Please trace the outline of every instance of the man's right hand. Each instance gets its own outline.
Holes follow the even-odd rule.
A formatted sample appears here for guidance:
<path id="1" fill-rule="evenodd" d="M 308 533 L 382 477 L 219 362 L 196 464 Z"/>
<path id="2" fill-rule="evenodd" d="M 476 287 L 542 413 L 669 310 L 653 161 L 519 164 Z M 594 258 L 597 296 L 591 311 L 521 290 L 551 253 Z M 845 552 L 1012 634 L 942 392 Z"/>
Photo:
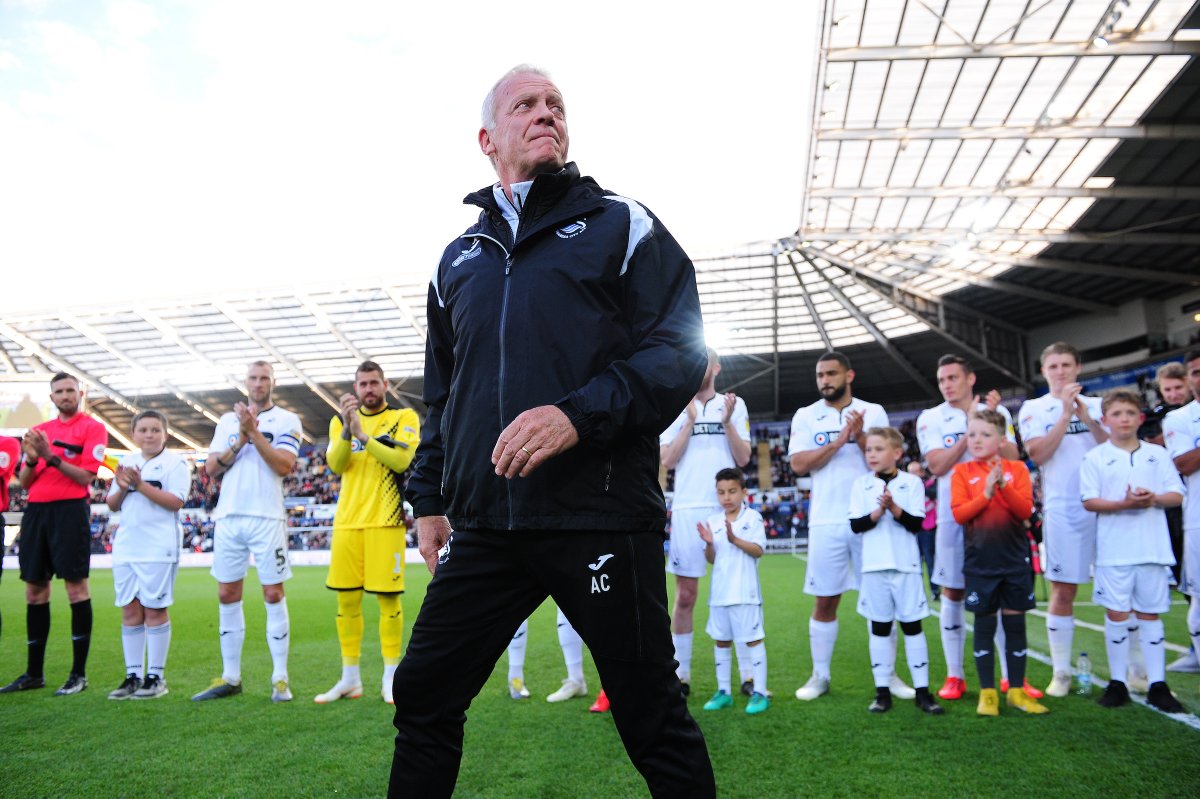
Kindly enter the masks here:
<path id="1" fill-rule="evenodd" d="M 423 516 L 416 520 L 418 544 L 418 550 L 424 560 L 431 574 L 434 574 L 438 563 L 439 552 L 449 539 L 452 529 L 447 516 Z"/>

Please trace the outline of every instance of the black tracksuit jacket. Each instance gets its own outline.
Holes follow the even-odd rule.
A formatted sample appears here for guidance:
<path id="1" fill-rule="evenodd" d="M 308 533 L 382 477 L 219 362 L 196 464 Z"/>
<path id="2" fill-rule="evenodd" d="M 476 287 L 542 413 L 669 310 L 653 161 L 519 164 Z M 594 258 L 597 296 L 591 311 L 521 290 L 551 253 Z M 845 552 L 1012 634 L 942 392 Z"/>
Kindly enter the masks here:
<path id="1" fill-rule="evenodd" d="M 428 333 L 423 397 L 429 409 L 406 493 L 417 516 L 447 515 L 456 530 L 578 530 L 663 531 L 666 510 L 658 482 L 658 437 L 697 391 L 707 364 L 694 268 L 685 253 L 656 218 L 638 204 L 604 190 L 570 163 L 558 173 L 537 176 L 524 202 L 515 240 L 489 185 L 463 201 L 482 207 L 478 222 L 446 248 L 428 293 Z M 489 457 L 502 430 L 521 412 L 542 405 L 557 405 L 576 427 L 581 441 L 524 479 L 496 477 Z"/>

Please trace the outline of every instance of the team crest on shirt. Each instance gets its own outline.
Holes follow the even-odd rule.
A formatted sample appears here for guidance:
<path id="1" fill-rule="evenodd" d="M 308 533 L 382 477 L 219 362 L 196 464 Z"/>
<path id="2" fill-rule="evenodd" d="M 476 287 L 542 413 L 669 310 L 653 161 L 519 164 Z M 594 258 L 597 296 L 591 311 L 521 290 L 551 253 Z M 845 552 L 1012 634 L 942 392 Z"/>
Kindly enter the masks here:
<path id="1" fill-rule="evenodd" d="M 474 258 L 482 253 L 480 238 L 475 240 L 471 247 L 466 250 L 461 251 L 461 253 L 451 264 L 452 268 L 459 266 L 463 262 Z"/>
<path id="2" fill-rule="evenodd" d="M 0 469 L 6 469 L 10 464 L 11 460 L 9 454 L 6 452 L 0 452 Z"/>
<path id="3" fill-rule="evenodd" d="M 92 451 L 92 458 L 96 461 L 101 462 L 104 460 L 105 450 L 105 446 L 102 444 L 96 444 Z"/>
<path id="4" fill-rule="evenodd" d="M 556 231 L 556 235 L 563 239 L 568 239 L 579 235 L 585 231 L 587 227 L 585 220 L 577 220 L 573 223 L 560 228 Z"/>
<path id="5" fill-rule="evenodd" d="M 968 596 L 966 600 L 967 604 L 975 605 L 979 603 L 980 598 L 977 592 L 972 591 Z"/>
<path id="6" fill-rule="evenodd" d="M 78 453 L 71 448 L 63 447 L 63 455 L 66 459 L 72 460 L 77 457 Z"/>

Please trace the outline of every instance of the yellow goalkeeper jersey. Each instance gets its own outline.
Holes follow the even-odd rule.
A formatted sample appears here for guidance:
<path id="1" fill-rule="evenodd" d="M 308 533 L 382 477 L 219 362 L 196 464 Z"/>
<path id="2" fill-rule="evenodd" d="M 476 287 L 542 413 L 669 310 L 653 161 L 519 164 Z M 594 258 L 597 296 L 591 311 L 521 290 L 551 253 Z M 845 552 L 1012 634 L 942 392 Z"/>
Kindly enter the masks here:
<path id="1" fill-rule="evenodd" d="M 413 459 L 420 437 L 419 420 L 415 410 L 386 407 L 372 415 L 360 407 L 358 411 L 363 431 L 370 437 L 365 447 L 356 437 L 346 441 L 342 436 L 343 423 L 339 415 L 330 420 L 327 462 L 331 470 L 341 476 L 341 485 L 333 527 L 404 527 L 403 493 L 403 474 Z"/>

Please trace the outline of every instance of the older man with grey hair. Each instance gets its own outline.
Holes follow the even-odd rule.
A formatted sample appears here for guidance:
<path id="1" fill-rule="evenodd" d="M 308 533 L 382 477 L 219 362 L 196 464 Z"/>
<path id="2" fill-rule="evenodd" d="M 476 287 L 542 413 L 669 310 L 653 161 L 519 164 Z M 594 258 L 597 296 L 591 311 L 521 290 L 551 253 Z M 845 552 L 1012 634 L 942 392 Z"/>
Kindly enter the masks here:
<path id="1" fill-rule="evenodd" d="M 424 398 L 429 410 L 406 494 L 417 518 L 419 549 L 433 575 L 394 683 L 396 742 L 389 796 L 444 797 L 453 793 L 462 754 L 465 714 L 521 621 L 551 596 L 590 649 L 628 754 L 655 797 L 714 797 L 715 783 L 704 740 L 686 706 L 672 656 L 663 561 L 664 500 L 658 485 L 658 436 L 697 392 L 707 364 L 693 264 L 660 222 L 640 204 L 602 189 L 567 160 L 568 136 L 564 98 L 546 73 L 523 64 L 502 77 L 487 96 L 478 140 L 500 180 L 465 199 L 482 209 L 478 222 L 448 246 L 430 284 Z M 581 785 L 595 765 L 578 773 Z"/>

